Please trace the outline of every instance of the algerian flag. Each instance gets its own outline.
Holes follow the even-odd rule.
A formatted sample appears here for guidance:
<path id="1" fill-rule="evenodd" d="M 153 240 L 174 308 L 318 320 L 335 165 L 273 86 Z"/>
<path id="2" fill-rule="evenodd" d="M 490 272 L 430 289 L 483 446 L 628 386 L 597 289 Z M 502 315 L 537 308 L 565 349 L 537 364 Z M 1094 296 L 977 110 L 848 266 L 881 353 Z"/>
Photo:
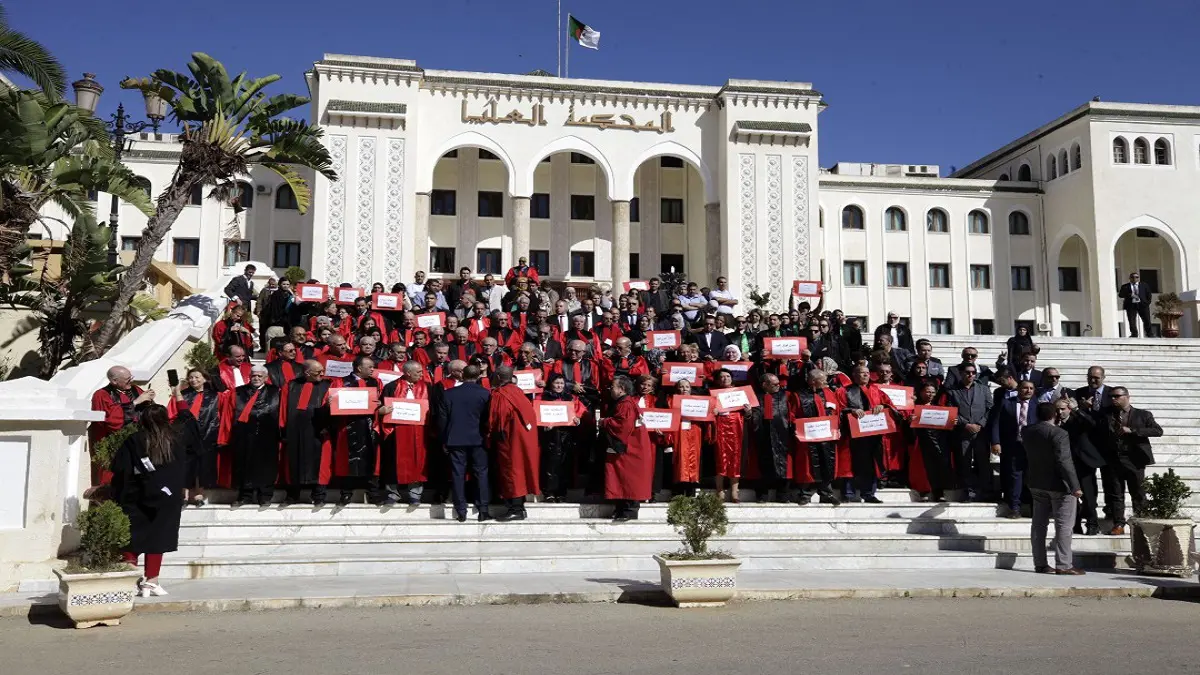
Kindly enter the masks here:
<path id="1" fill-rule="evenodd" d="M 572 37 L 577 40 L 580 46 L 591 49 L 598 50 L 600 37 L 600 32 L 593 29 L 578 20 L 569 14 L 569 32 Z"/>

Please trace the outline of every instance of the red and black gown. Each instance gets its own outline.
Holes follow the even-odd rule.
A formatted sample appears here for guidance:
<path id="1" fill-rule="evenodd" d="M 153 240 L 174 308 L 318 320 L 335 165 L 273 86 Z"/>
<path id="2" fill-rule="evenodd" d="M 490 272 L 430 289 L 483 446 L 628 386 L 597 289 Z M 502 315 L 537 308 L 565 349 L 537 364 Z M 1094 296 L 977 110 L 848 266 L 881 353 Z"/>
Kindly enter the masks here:
<path id="1" fill-rule="evenodd" d="M 330 438 L 329 391 L 332 385 L 330 380 L 323 378 L 315 383 L 302 379 L 290 381 L 283 389 L 283 398 L 285 405 L 281 405 L 279 423 L 283 431 L 283 445 L 280 464 L 280 481 L 288 487 L 289 497 L 296 499 L 301 486 L 327 486 L 332 476 L 332 446 Z M 318 489 L 318 496 L 323 491 Z"/>
<path id="2" fill-rule="evenodd" d="M 495 458 L 495 466 L 499 496 L 510 501 L 510 508 L 524 509 L 519 505 L 527 495 L 540 493 L 540 455 L 537 436 L 536 415 L 530 400 L 515 384 L 510 383 L 493 390 L 488 409 L 488 426 Z"/>
<path id="3" fill-rule="evenodd" d="M 231 395 L 223 398 L 224 408 L 220 413 L 221 423 L 220 444 L 229 445 L 232 450 L 232 477 L 234 487 L 239 490 L 239 498 L 243 501 L 257 497 L 259 501 L 269 500 L 277 477 L 278 468 L 280 433 L 279 421 L 280 389 L 268 383 L 256 389 L 252 383 L 235 388 Z"/>
<path id="4" fill-rule="evenodd" d="M 187 409 L 195 420 L 198 442 L 191 447 L 195 454 L 187 458 L 187 471 L 186 484 L 189 488 L 198 485 L 202 488 L 231 488 L 231 456 L 228 448 L 223 448 L 218 453 L 218 443 L 221 425 L 219 397 L 232 394 L 219 394 L 211 387 L 206 385 L 202 390 L 198 391 L 190 387 L 181 390 L 182 403 L 172 396 L 167 405 L 170 420 L 176 420 L 181 410 Z"/>

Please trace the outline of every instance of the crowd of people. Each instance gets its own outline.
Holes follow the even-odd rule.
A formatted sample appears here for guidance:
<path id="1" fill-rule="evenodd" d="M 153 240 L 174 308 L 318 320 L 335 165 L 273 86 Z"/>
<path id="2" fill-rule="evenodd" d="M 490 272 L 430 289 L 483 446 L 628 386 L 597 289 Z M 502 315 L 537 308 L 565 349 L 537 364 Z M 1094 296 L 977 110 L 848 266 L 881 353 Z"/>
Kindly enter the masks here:
<path id="1" fill-rule="evenodd" d="M 454 502 L 455 516 L 465 520 L 468 500 L 486 520 L 493 497 L 508 504 L 503 519 L 523 519 L 528 498 L 560 501 L 577 492 L 614 501 L 616 520 L 636 519 L 639 505 L 662 493 L 683 494 L 711 485 L 727 500 L 740 501 L 743 486 L 755 488 L 756 499 L 798 503 L 880 502 L 879 487 L 907 487 L 929 500 L 997 501 L 1003 517 L 1020 518 L 1022 503 L 1033 503 L 1038 518 L 1041 491 L 1080 497 L 1082 505 L 1072 520 L 1078 533 L 1099 534 L 1096 472 L 1103 478 L 1110 534 L 1123 534 L 1126 491 L 1139 503 L 1143 470 L 1153 460 L 1148 439 L 1162 433 L 1149 412 L 1132 408 L 1127 389 L 1106 385 L 1103 367 L 1092 367 L 1084 387 L 1064 387 L 1055 368 L 1038 365 L 1038 346 L 1022 328 L 990 369 L 971 346 L 946 365 L 893 314 L 872 332 L 838 310 L 822 311 L 823 298 L 792 297 L 787 313 L 746 307 L 721 276 L 710 289 L 689 281 L 670 288 L 659 277 L 617 293 L 595 286 L 582 291 L 545 282 L 523 259 L 498 284 L 491 274 L 478 281 L 467 267 L 449 284 L 417 272 L 412 284 L 366 289 L 282 280 L 254 293 L 252 266 L 226 290 L 232 301 L 211 332 L 220 365 L 214 372 L 189 371 L 165 402 L 169 418 L 189 428 L 198 441 L 188 445 L 183 501 L 202 505 L 208 488 L 234 488 L 238 504 L 267 505 L 281 488 L 288 503 L 326 504 L 333 487 L 340 505 L 352 503 L 356 489 L 380 505 Z M 154 406 L 155 393 L 133 386 L 127 370 L 115 367 L 92 403 L 107 416 L 94 427 L 93 442 L 137 419 L 139 408 Z M 1069 437 L 1070 472 L 1032 475 L 1022 436 L 1043 417 Z M 539 418 L 540 402 L 568 403 L 566 425 Z M 343 389 L 367 390 L 365 409 L 342 406 Z M 417 424 L 399 424 L 394 417 L 419 400 Z M 664 427 L 650 415 L 674 410 Z M 253 352 L 263 351 L 266 365 L 251 365 Z M 999 456 L 999 485 L 995 480 L 991 456 Z"/>

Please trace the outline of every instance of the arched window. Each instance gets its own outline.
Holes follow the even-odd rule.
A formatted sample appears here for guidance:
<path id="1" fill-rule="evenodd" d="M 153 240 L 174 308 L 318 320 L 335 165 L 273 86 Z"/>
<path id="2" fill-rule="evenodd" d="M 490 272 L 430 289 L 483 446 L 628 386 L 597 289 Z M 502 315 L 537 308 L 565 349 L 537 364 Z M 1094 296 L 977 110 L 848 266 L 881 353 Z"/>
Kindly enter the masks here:
<path id="1" fill-rule="evenodd" d="M 1027 164 L 1023 164 L 1018 168 L 1017 179 L 1019 181 L 1032 181 L 1032 176 L 1031 167 Z"/>
<path id="2" fill-rule="evenodd" d="M 943 209 L 935 208 L 928 211 L 927 216 L 927 231 L 934 232 L 944 233 L 948 232 L 948 218 L 947 214 Z"/>
<path id="3" fill-rule="evenodd" d="M 843 229 L 856 229 L 860 230 L 864 229 L 864 215 L 863 211 L 860 207 L 853 205 L 845 207 L 842 212 L 842 225 Z"/>
<path id="4" fill-rule="evenodd" d="M 1134 141 L 1133 156 L 1133 162 L 1136 164 L 1149 164 L 1149 145 L 1145 138 L 1139 138 Z"/>
<path id="5" fill-rule="evenodd" d="M 1113 162 L 1116 164 L 1127 164 L 1129 161 L 1128 142 L 1122 137 L 1118 137 L 1113 140 L 1112 144 Z"/>
<path id="6" fill-rule="evenodd" d="M 237 206 L 243 209 L 250 209 L 253 207 L 254 195 L 254 189 L 251 183 L 239 181 L 237 184 L 239 191 L 237 198 Z"/>
<path id="7" fill-rule="evenodd" d="M 969 213 L 968 219 L 969 233 L 976 234 L 990 234 L 990 229 L 988 214 L 980 210 L 974 210 Z"/>
<path id="8" fill-rule="evenodd" d="M 1013 211 L 1009 217 L 1009 231 L 1010 235 L 1031 235 L 1029 218 L 1024 212 L 1018 211 Z"/>
<path id="9" fill-rule="evenodd" d="M 1069 163 L 1067 151 L 1064 149 L 1059 152 L 1059 162 L 1058 160 L 1060 176 L 1065 176 L 1069 171 Z"/>
<path id="10" fill-rule="evenodd" d="M 1009 181 L 1010 179 L 1008 174 L 1006 173 L 1002 173 L 999 177 L 998 181 Z"/>
<path id="11" fill-rule="evenodd" d="M 1054 180 L 1057 176 L 1057 161 L 1055 155 L 1050 155 L 1047 161 L 1046 180 Z"/>
<path id="12" fill-rule="evenodd" d="M 283 184 L 277 189 L 275 197 L 275 209 L 298 210 L 298 203 L 295 194 L 290 186 Z"/>
<path id="13" fill-rule="evenodd" d="M 1082 164 L 1081 148 L 1079 144 L 1073 144 L 1071 151 L 1071 170 L 1074 171 L 1081 168 Z"/>
<path id="14" fill-rule="evenodd" d="M 906 215 L 904 211 L 897 207 L 889 207 L 885 212 L 885 231 L 907 231 Z"/>
<path id="15" fill-rule="evenodd" d="M 134 177 L 133 183 L 142 188 L 142 189 L 148 197 L 152 196 L 152 188 L 151 181 L 147 178 L 139 175 Z"/>
<path id="16" fill-rule="evenodd" d="M 1155 141 L 1154 148 L 1154 163 L 1157 165 L 1171 165 L 1171 151 L 1169 142 L 1164 138 L 1160 138 Z"/>

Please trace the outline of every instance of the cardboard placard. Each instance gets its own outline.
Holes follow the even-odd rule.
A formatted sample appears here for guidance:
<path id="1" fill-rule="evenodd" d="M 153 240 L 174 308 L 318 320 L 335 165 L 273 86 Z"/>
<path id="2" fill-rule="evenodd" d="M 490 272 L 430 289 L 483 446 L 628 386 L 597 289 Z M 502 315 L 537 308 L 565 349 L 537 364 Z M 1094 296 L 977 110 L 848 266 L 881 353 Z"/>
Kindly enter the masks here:
<path id="1" fill-rule="evenodd" d="M 365 289 L 361 288 L 345 288 L 339 287 L 334 290 L 334 295 L 335 303 L 339 305 L 354 305 L 357 298 L 365 296 Z"/>
<path id="2" fill-rule="evenodd" d="M 958 410 L 953 407 L 918 405 L 914 407 L 911 428 L 941 429 L 946 430 L 954 428 L 957 420 Z"/>
<path id="3" fill-rule="evenodd" d="M 403 308 L 403 295 L 391 293 L 374 293 L 372 296 L 372 308 L 377 310 L 396 311 Z"/>
<path id="4" fill-rule="evenodd" d="M 878 389 L 887 395 L 895 409 L 899 410 L 912 410 L 914 403 L 914 389 L 911 387 L 896 385 L 877 385 Z"/>
<path id="5" fill-rule="evenodd" d="M 804 418 L 795 421 L 796 439 L 801 442 L 823 442 L 839 440 L 840 436 L 839 418 L 835 416 L 828 417 Z"/>
<path id="6" fill-rule="evenodd" d="M 727 412 L 741 409 L 747 404 L 753 407 L 757 407 L 759 402 L 752 388 L 748 386 L 742 386 L 724 389 L 715 390 L 711 393 L 717 403 L 716 412 Z"/>
<path id="7" fill-rule="evenodd" d="M 728 370 L 732 375 L 734 384 L 740 385 L 749 381 L 749 371 L 752 367 L 753 363 L 748 361 L 730 362 L 717 362 L 718 367 Z"/>
<path id="8" fill-rule="evenodd" d="M 425 399 L 415 399 L 389 397 L 385 399 L 385 405 L 393 408 L 382 420 L 384 424 L 407 425 L 424 425 L 428 414 L 429 401 Z"/>
<path id="9" fill-rule="evenodd" d="M 353 360 L 340 360 L 330 359 L 325 362 L 325 377 L 332 379 L 342 378 L 353 374 Z"/>
<path id="10" fill-rule="evenodd" d="M 672 399 L 672 408 L 679 411 L 682 420 L 703 421 L 714 421 L 715 400 L 710 396 L 674 395 Z"/>
<path id="11" fill-rule="evenodd" d="M 624 282 L 623 285 L 624 292 L 627 293 L 632 290 L 643 291 L 649 291 L 649 281 L 645 280 L 633 280 Z"/>
<path id="12" fill-rule="evenodd" d="M 864 414 L 862 419 L 850 414 L 849 419 L 851 438 L 859 438 L 877 435 L 885 435 L 896 431 L 890 412 L 886 411 L 876 414 Z"/>
<path id="13" fill-rule="evenodd" d="M 804 358 L 802 353 L 807 347 L 807 340 L 802 337 L 770 337 L 764 338 L 763 359 L 779 359 L 783 360 Z"/>
<path id="14" fill-rule="evenodd" d="M 373 387 L 344 387 L 330 389 L 330 415 L 373 415 L 378 405 L 378 391 Z"/>
<path id="15" fill-rule="evenodd" d="M 399 379 L 404 375 L 401 371 L 376 369 L 375 377 L 380 380 L 382 384 L 386 385 Z"/>
<path id="16" fill-rule="evenodd" d="M 793 284 L 792 295 L 798 297 L 821 297 L 823 289 L 823 283 L 820 281 L 804 280 L 796 280 Z"/>
<path id="17" fill-rule="evenodd" d="M 537 386 L 536 382 L 542 379 L 543 375 L 542 371 L 534 369 L 514 371 L 514 383 L 526 394 L 535 394 L 543 392 L 542 388 Z"/>
<path id="18" fill-rule="evenodd" d="M 446 316 L 444 312 L 438 312 L 436 313 L 420 314 L 416 315 L 416 327 L 423 329 L 429 329 L 435 327 L 445 327 L 446 321 Z"/>
<path id="19" fill-rule="evenodd" d="M 549 427 L 572 426 L 573 422 L 575 402 L 570 401 L 534 401 L 537 423 L 538 427 Z"/>
<path id="20" fill-rule="evenodd" d="M 302 283 L 295 285 L 295 296 L 298 302 L 313 302 L 318 303 L 325 302 L 329 296 L 329 291 L 328 286 L 321 284 L 308 284 Z"/>
<path id="21" fill-rule="evenodd" d="M 672 387 L 680 380 L 689 380 L 693 386 L 699 386 L 703 382 L 704 372 L 704 364 L 696 363 L 665 362 L 662 365 L 661 371 L 662 383 Z"/>
<path id="22" fill-rule="evenodd" d="M 649 408 L 640 411 L 643 426 L 649 431 L 662 432 L 678 431 L 680 424 L 680 414 L 678 410 Z"/>
<path id="23" fill-rule="evenodd" d="M 672 350 L 677 349 L 682 344 L 680 331 L 676 330 L 668 331 L 646 331 L 647 344 L 651 349 Z"/>

